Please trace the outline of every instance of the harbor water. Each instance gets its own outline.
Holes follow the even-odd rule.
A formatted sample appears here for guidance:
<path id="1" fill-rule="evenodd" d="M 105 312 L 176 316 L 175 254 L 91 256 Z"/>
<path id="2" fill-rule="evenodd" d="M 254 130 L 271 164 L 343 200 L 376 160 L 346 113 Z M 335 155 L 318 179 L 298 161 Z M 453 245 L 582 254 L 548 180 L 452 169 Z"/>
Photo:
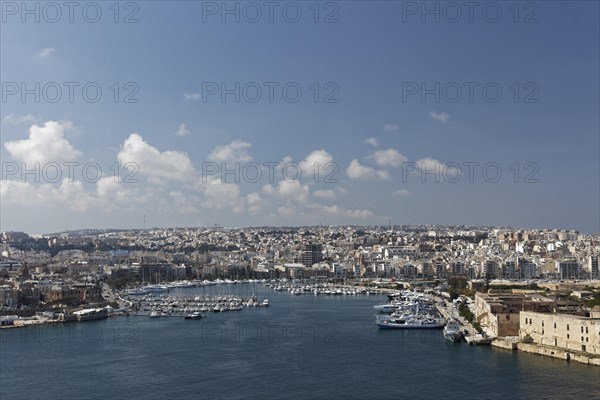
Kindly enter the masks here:
<path id="1" fill-rule="evenodd" d="M 450 396 L 465 399 L 574 399 L 589 398 L 600 391 L 600 372 L 598 368 L 546 357 L 450 342 L 444 339 L 440 330 L 379 330 L 375 324 L 373 306 L 387 300 L 383 295 L 329 296 L 308 294 L 296 296 L 286 292 L 276 292 L 263 285 L 240 284 L 174 290 L 169 294 L 183 296 L 210 295 L 233 295 L 248 296 L 255 292 L 260 300 L 268 297 L 271 307 L 246 308 L 238 312 L 210 313 L 200 321 L 173 317 L 151 319 L 146 316 L 117 317 L 81 323 L 55 324 L 0 331 L 0 399 L 196 399 L 200 398 L 223 399 L 332 399 L 386 399 L 395 398 L 428 399 Z"/>

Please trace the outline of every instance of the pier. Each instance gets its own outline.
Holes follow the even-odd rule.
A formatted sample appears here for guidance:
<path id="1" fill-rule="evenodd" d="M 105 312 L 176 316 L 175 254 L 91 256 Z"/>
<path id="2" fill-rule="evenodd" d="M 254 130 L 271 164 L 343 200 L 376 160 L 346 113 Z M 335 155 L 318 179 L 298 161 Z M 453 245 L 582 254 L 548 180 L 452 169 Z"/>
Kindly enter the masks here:
<path id="1" fill-rule="evenodd" d="M 464 336 L 466 342 L 470 345 L 489 345 L 492 343 L 492 339 L 485 336 L 481 334 L 478 334 L 474 335 Z"/>
<path id="2" fill-rule="evenodd" d="M 268 307 L 270 302 L 266 299 L 259 303 L 257 296 L 245 297 L 229 295 L 225 296 L 184 296 L 186 297 L 167 295 L 160 296 L 154 295 L 146 295 L 141 298 L 136 298 L 133 296 L 129 296 L 129 300 L 133 302 L 137 311 L 135 315 L 154 317 L 184 317 L 193 313 L 200 313 L 242 311 L 245 308 Z"/>
<path id="3" fill-rule="evenodd" d="M 492 339 L 484 335 L 478 333 L 470 323 L 460 316 L 457 309 L 450 304 L 446 303 L 448 305 L 443 306 L 444 299 L 438 298 L 436 303 L 436 307 L 439 313 L 447 319 L 454 319 L 460 322 L 462 332 L 467 331 L 470 333 L 467 335 L 463 335 L 464 340 L 470 345 L 489 345 L 492 343 Z"/>

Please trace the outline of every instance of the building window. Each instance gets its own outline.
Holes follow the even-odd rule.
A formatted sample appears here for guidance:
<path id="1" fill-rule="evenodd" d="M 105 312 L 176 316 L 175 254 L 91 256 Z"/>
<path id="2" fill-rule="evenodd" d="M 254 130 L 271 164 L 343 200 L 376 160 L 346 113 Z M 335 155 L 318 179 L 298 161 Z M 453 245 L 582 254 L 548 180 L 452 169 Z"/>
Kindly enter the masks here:
<path id="1" fill-rule="evenodd" d="M 585 352 L 586 352 L 586 345 L 582 345 L 582 351 Z"/>
<path id="2" fill-rule="evenodd" d="M 542 321 L 542 327 L 544 327 L 544 321 Z"/>
<path id="3" fill-rule="evenodd" d="M 582 335 L 581 339 L 582 343 L 584 341 L 584 337 Z"/>
<path id="4" fill-rule="evenodd" d="M 585 332 L 584 331 L 584 329 L 582 325 L 581 327 L 581 333 Z"/>
<path id="5" fill-rule="evenodd" d="M 568 335 L 567 333 L 567 339 L 571 338 L 570 337 L 569 333 Z"/>
<path id="6" fill-rule="evenodd" d="M 567 324 L 567 331 L 568 331 L 570 327 L 569 328 L 569 324 Z"/>
<path id="7" fill-rule="evenodd" d="M 556 329 L 556 322 L 554 322 L 554 329 Z"/>
<path id="8" fill-rule="evenodd" d="M 585 333 L 588 334 L 588 327 L 585 328 Z"/>
<path id="9" fill-rule="evenodd" d="M 586 337 L 586 342 L 589 342 L 589 337 Z"/>
<path id="10" fill-rule="evenodd" d="M 555 337 L 554 342 L 554 346 L 557 346 L 557 340 Z"/>

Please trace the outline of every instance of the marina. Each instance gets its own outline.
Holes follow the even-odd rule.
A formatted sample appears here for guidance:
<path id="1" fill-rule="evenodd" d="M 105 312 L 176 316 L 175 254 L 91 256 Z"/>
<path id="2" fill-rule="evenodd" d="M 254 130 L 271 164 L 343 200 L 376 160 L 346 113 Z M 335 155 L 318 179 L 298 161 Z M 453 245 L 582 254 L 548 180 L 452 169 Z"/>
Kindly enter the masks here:
<path id="1" fill-rule="evenodd" d="M 230 295 L 231 296 L 186 296 L 158 295 L 145 295 L 141 298 L 132 300 L 130 296 L 128 300 L 132 302 L 135 310 L 134 315 L 141 316 L 148 316 L 151 318 L 177 316 L 186 316 L 191 314 L 200 313 L 241 311 L 245 308 L 264 307 L 270 306 L 267 298 L 259 302 L 255 295 L 248 298 Z"/>
<path id="2" fill-rule="evenodd" d="M 282 292 L 288 292 L 293 295 L 311 295 L 342 296 L 353 295 L 351 296 L 362 295 L 369 295 L 382 294 L 382 290 L 373 289 L 369 289 L 362 287 L 359 288 L 342 285 L 310 283 L 302 283 L 291 281 L 274 281 L 276 282 L 266 284 L 275 291 Z"/>
<path id="3" fill-rule="evenodd" d="M 219 297 L 230 288 L 233 297 L 247 298 L 254 292 L 258 299 L 269 299 L 271 307 L 247 307 L 240 312 L 206 313 L 206 318 L 196 321 L 175 317 L 152 319 L 145 315 L 109 318 L 81 323 L 47 325 L 2 331 L 2 373 L 0 379 L 2 398 L 69 398 L 92 392 L 91 398 L 130 398 L 159 399 L 191 393 L 202 393 L 202 398 L 259 399 L 266 393 L 279 393 L 278 398 L 314 398 L 311 387 L 318 386 L 318 398 L 340 397 L 350 399 L 401 397 L 409 392 L 419 399 L 439 397 L 468 385 L 476 392 L 487 387 L 485 399 L 502 399 L 510 396 L 510 387 L 516 379 L 532 398 L 578 398 L 594 389 L 598 371 L 587 366 L 527 354 L 493 350 L 488 346 L 457 346 L 444 338 L 440 329 L 380 330 L 373 322 L 374 306 L 387 302 L 384 294 L 364 296 L 293 295 L 286 291 L 275 291 L 264 284 L 232 285 L 179 289 L 167 295 L 193 299 L 197 296 Z M 32 384 L 27 376 L 32 367 L 44 377 L 44 386 Z M 558 382 L 562 386 L 555 396 L 547 396 L 547 387 Z M 373 382 L 388 381 L 373 396 Z M 527 381 L 518 378 L 524 370 L 528 371 Z M 162 385 L 166 376 L 167 370 L 171 385 Z M 342 360 L 333 369 L 331 360 Z M 431 385 L 432 375 L 439 384 Z M 303 379 L 290 379 L 291 374 Z M 495 368 L 479 368 L 492 364 Z M 324 375 L 329 383 L 322 384 Z"/>
<path id="4" fill-rule="evenodd" d="M 272 280 L 252 280 L 181 281 L 168 284 L 155 284 L 125 289 L 116 293 L 115 298 L 127 305 L 121 309 L 114 311 L 111 307 L 82 309 L 64 313 L 55 313 L 55 318 L 38 317 L 25 320 L 20 324 L 12 326 L 35 326 L 43 324 L 71 322 L 89 322 L 110 317 L 143 317 L 150 320 L 165 319 L 201 320 L 217 314 L 236 314 L 244 310 L 263 309 L 270 307 L 269 295 L 284 296 L 293 303 L 299 296 L 312 298 L 318 302 L 326 299 L 365 298 L 378 303 L 371 306 L 375 313 L 375 323 L 380 330 L 443 330 L 443 337 L 454 342 L 463 340 L 471 345 L 491 344 L 491 339 L 479 334 L 469 334 L 475 330 L 456 314 L 456 309 L 446 304 L 443 300 L 418 291 L 380 289 L 288 279 Z M 448 333 L 449 328 L 458 329 L 458 333 Z M 260 293 L 260 300 L 256 293 Z M 387 298 L 388 302 L 381 302 Z"/>
<path id="5" fill-rule="evenodd" d="M 436 309 L 432 298 L 421 293 L 410 291 L 404 291 L 388 295 L 390 302 L 386 304 L 382 304 L 372 307 L 378 312 L 376 315 L 376 324 L 381 329 L 442 329 L 446 325 L 446 321 Z"/>

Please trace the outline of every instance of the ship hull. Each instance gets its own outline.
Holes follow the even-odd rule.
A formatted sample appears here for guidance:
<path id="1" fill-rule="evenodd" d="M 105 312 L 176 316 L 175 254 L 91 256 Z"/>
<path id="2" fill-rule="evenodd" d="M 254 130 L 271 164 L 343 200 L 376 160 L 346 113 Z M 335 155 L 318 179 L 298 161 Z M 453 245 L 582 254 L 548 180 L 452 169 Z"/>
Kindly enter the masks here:
<path id="1" fill-rule="evenodd" d="M 76 315 L 77 321 L 82 322 L 97 320 L 103 319 L 108 317 L 107 313 L 104 309 L 101 309 L 93 311 L 87 310 L 83 310 L 86 312 L 77 312 L 72 314 Z"/>
<path id="2" fill-rule="evenodd" d="M 452 342 L 459 342 L 462 336 L 460 333 L 449 332 L 451 333 L 444 332 L 444 334 L 443 334 L 445 339 Z"/>
<path id="3" fill-rule="evenodd" d="M 388 323 L 384 322 L 378 322 L 377 324 L 380 329 L 442 329 L 444 324 L 426 324 L 422 325 L 404 324 L 389 322 Z"/>

